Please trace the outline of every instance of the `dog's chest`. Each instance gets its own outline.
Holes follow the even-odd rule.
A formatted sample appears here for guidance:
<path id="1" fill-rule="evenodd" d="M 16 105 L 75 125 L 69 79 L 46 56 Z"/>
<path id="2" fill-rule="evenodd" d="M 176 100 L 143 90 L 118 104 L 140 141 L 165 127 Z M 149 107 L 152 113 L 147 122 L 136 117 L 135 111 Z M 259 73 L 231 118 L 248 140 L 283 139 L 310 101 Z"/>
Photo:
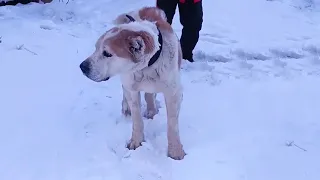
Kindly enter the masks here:
<path id="1" fill-rule="evenodd" d="M 130 75 L 125 76 L 122 81 L 125 86 L 130 89 L 136 91 L 142 91 L 150 93 L 154 93 L 163 92 L 169 89 L 175 88 L 176 85 L 177 87 L 177 83 L 176 78 L 175 78 L 164 72 L 154 69 L 155 70 L 148 71 L 144 71 L 136 72 Z"/>

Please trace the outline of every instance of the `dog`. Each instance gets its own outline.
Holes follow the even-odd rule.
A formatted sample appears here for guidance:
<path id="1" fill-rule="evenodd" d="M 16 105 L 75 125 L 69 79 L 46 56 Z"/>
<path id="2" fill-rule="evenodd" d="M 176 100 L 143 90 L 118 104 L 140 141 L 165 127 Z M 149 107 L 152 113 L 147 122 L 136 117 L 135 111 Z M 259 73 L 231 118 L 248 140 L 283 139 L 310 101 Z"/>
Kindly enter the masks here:
<path id="1" fill-rule="evenodd" d="M 160 9 L 156 7 L 144 7 L 137 10 L 122 14 L 116 17 L 113 22 L 115 26 L 100 36 L 95 45 L 96 49 L 91 55 L 80 64 L 80 68 L 83 74 L 88 78 L 96 82 L 106 81 L 115 76 L 120 75 L 123 90 L 122 113 L 126 116 L 131 115 L 133 123 L 132 134 L 131 140 L 127 144 L 127 149 L 134 150 L 141 146 L 144 141 L 144 126 L 141 114 L 141 91 L 145 92 L 145 99 L 147 106 L 146 118 L 152 119 L 158 113 L 158 109 L 156 105 L 156 94 L 161 92 L 164 96 L 167 114 L 167 127 L 168 149 L 167 156 L 175 160 L 182 160 L 186 154 L 180 139 L 179 130 L 179 119 L 180 109 L 183 98 L 183 91 L 180 76 L 180 69 L 182 58 L 182 53 L 178 37 L 174 32 L 170 24 L 167 23 L 165 13 Z"/>

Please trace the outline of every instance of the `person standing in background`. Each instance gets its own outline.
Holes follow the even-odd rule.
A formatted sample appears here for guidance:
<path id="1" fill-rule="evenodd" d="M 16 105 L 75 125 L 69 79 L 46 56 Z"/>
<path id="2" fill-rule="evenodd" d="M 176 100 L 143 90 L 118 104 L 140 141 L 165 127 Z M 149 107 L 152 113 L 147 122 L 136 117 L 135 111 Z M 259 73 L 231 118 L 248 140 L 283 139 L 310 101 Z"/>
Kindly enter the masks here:
<path id="1" fill-rule="evenodd" d="M 174 17 L 177 5 L 178 5 L 180 18 L 180 22 L 183 26 L 182 33 L 180 40 L 183 55 L 183 59 L 187 60 L 194 63 L 193 55 L 193 51 L 197 43 L 198 43 L 200 30 L 202 29 L 203 15 L 202 0 L 157 0 L 156 4 L 158 8 L 162 9 L 166 13 L 168 23 L 171 25 Z"/>

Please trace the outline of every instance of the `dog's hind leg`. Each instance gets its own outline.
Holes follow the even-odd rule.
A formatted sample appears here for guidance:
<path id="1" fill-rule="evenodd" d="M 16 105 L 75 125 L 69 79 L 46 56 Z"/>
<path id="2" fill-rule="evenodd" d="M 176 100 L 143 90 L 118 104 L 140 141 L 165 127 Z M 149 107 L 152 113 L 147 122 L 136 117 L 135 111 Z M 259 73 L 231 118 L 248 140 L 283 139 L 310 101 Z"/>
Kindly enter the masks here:
<path id="1" fill-rule="evenodd" d="M 149 119 L 153 119 L 156 114 L 158 114 L 159 110 L 156 104 L 156 93 L 145 93 L 145 99 L 147 106 L 147 108 L 144 114 L 144 118 L 145 117 Z"/>
<path id="2" fill-rule="evenodd" d="M 144 140 L 144 126 L 141 114 L 141 99 L 140 92 L 138 91 L 131 91 L 125 94 L 126 98 L 131 110 L 131 115 L 133 123 L 132 130 L 132 136 L 130 141 L 127 145 L 127 148 L 131 150 L 135 150 L 137 148 L 142 145 L 142 143 Z"/>
<path id="3" fill-rule="evenodd" d="M 126 89 L 122 86 L 123 92 L 122 108 L 122 114 L 125 116 L 129 116 L 131 115 L 131 111 L 125 94 L 128 93 Z"/>
<path id="4" fill-rule="evenodd" d="M 186 154 L 183 149 L 183 147 L 180 140 L 179 131 L 179 125 L 178 120 L 179 122 L 179 117 L 180 109 L 183 97 L 182 89 L 178 89 L 177 91 L 173 92 L 171 91 L 164 93 L 167 115 L 167 128 L 168 148 L 168 156 L 172 158 L 172 159 L 179 160 L 183 159 Z"/>

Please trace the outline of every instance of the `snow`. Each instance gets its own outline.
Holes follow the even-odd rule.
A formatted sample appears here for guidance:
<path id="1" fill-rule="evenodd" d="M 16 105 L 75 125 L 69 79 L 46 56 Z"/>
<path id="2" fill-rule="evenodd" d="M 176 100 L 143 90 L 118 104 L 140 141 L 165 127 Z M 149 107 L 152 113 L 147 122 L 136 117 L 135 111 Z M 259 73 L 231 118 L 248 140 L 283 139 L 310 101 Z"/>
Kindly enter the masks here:
<path id="1" fill-rule="evenodd" d="M 95 42 L 102 33 L 111 27 L 112 20 L 120 13 L 128 11 L 147 5 L 154 5 L 153 1 L 98 0 L 94 1 L 76 0 L 67 4 L 57 1 L 50 4 L 31 4 L 0 8 L 0 83 L 0 123 L 0 180 L 91 180 L 114 179 L 181 180 L 196 179 L 209 180 L 213 179 L 224 180 L 318 180 L 320 176 L 320 110 L 320 55 L 320 23 L 318 6 L 307 7 L 300 4 L 302 0 L 265 1 L 261 0 L 226 0 L 204 1 L 204 24 L 199 43 L 196 48 L 196 63 L 191 64 L 184 61 L 182 72 L 184 95 L 180 118 L 180 129 L 181 137 L 187 156 L 181 161 L 174 161 L 166 156 L 166 113 L 163 97 L 159 96 L 161 110 L 154 120 L 144 120 L 146 141 L 143 146 L 134 151 L 126 150 L 125 145 L 131 134 L 131 120 L 121 116 L 121 86 L 118 76 L 104 83 L 94 83 L 83 76 L 78 65 L 93 51 Z M 173 25 L 179 36 L 181 32 L 178 14 Z"/>

